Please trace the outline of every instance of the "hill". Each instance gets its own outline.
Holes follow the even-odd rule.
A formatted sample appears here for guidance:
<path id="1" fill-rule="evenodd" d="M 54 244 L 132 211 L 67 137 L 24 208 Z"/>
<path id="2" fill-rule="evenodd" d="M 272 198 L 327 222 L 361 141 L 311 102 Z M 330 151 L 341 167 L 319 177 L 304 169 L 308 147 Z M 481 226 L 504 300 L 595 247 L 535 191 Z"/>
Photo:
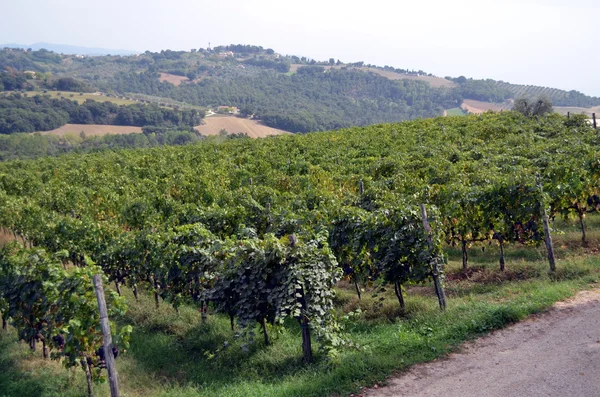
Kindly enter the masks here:
<path id="1" fill-rule="evenodd" d="M 326 70 L 333 69 L 356 70 L 362 71 L 368 73 L 373 73 L 392 80 L 414 80 L 427 82 L 433 87 L 438 88 L 442 87 L 451 88 L 455 87 L 456 83 L 447 79 L 429 75 L 412 72 L 404 71 L 403 72 L 397 71 L 391 68 L 380 68 L 372 66 L 349 66 L 343 64 L 339 65 L 327 65 L 322 67 Z M 298 69 L 307 65 L 299 64 L 292 64 L 290 67 L 290 73 L 296 73 Z"/>
<path id="2" fill-rule="evenodd" d="M 269 127 L 290 132 L 302 132 L 328 130 L 443 115 L 446 109 L 456 109 L 466 101 L 490 102 L 496 104 L 508 103 L 518 95 L 540 93 L 549 95 L 555 106 L 563 106 L 589 108 L 600 105 L 600 98 L 587 96 L 577 91 L 566 91 L 541 87 L 511 85 L 500 81 L 435 76 L 425 71 L 373 65 L 362 62 L 346 63 L 332 59 L 321 61 L 299 56 L 278 54 L 272 49 L 249 45 L 230 45 L 226 46 L 178 51 L 167 50 L 126 56 L 109 56 L 85 57 L 70 55 L 60 55 L 45 50 L 33 51 L 6 49 L 0 51 L 0 81 L 5 90 L 24 89 L 39 89 L 40 82 L 48 80 L 59 89 L 58 82 L 62 81 L 84 92 L 100 91 L 114 96 L 133 98 L 166 98 L 180 108 L 231 106 L 238 107 L 243 115 L 254 115 Z"/>
<path id="3" fill-rule="evenodd" d="M 136 51 L 126 50 L 85 47 L 61 44 L 46 43 L 42 42 L 40 43 L 35 43 L 30 45 L 16 44 L 13 43 L 9 44 L 0 44 L 0 48 L 11 48 L 26 49 L 39 50 L 43 49 L 61 54 L 82 55 L 94 56 L 113 55 L 132 55 L 140 53 Z"/>

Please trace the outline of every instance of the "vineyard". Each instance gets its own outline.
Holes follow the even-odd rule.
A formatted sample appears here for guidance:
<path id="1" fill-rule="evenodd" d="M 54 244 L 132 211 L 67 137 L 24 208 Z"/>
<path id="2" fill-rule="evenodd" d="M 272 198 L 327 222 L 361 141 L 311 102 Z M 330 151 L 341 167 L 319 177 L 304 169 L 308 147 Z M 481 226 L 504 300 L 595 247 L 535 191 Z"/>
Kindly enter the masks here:
<path id="1" fill-rule="evenodd" d="M 531 85 L 512 84 L 500 81 L 496 81 L 496 85 L 501 89 L 507 90 L 510 92 L 516 97 L 523 95 L 528 95 L 533 97 L 544 96 L 550 99 L 555 106 L 577 106 L 587 108 L 596 106 L 600 106 L 600 98 L 594 97 L 588 97 L 576 91 L 567 91 L 554 88 Z"/>
<path id="2" fill-rule="evenodd" d="M 40 342 L 42 354 L 71 367 L 82 367 L 90 383 L 103 379 L 102 339 L 91 276 L 100 272 L 112 286 L 107 299 L 116 343 L 125 350 L 134 332 L 125 310 L 151 301 L 157 314 L 172 306 L 180 319 L 198 312 L 202 333 L 195 335 L 202 352 L 197 353 L 211 372 L 199 382 L 208 395 L 230 395 L 230 385 L 211 389 L 232 350 L 237 351 L 235 368 L 255 360 L 261 349 L 286 341 L 292 354 L 283 358 L 298 372 L 315 367 L 338 378 L 338 385 L 321 383 L 320 389 L 311 388 L 309 376 L 301 386 L 259 375 L 269 369 L 259 368 L 250 379 L 261 384 L 253 391 L 237 388 L 234 395 L 322 395 L 355 389 L 360 384 L 405 365 L 400 359 L 394 368 L 361 358 L 347 377 L 334 370 L 347 357 L 363 357 L 361 352 L 380 349 L 375 339 L 364 345 L 364 334 L 381 325 L 364 325 L 366 313 L 344 304 L 353 290 L 356 300 L 373 302 L 372 312 L 382 309 L 384 297 L 393 294 L 396 306 L 386 321 L 391 321 L 402 345 L 404 315 L 419 312 L 405 301 L 416 285 L 428 289 L 423 305 L 435 305 L 442 314 L 457 294 L 445 292 L 447 253 L 456 249 L 461 259 L 460 275 L 469 275 L 474 246 L 498 247 L 497 273 L 510 272 L 506 251 L 549 244 L 548 219 L 576 218 L 582 245 L 590 240 L 585 216 L 600 209 L 600 167 L 597 132 L 583 118 L 555 115 L 530 119 L 512 111 L 475 116 L 438 118 L 294 136 L 204 142 L 193 145 L 0 163 L 0 225 L 16 239 L 0 251 L 0 310 L 5 330 L 10 323 L 33 351 Z M 566 271 L 550 260 L 550 273 L 564 275 Z M 424 359 L 440 354 L 426 342 Z M 470 330 L 474 334 L 503 324 Z M 421 324 L 418 331 L 427 335 L 429 326 Z"/>

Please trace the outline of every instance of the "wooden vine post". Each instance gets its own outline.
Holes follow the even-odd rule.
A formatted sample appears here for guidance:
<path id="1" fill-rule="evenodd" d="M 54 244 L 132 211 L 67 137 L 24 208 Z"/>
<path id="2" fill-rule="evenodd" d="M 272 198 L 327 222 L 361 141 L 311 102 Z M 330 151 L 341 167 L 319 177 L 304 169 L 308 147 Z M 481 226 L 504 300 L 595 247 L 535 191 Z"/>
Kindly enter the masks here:
<path id="1" fill-rule="evenodd" d="M 594 129 L 598 129 L 597 128 L 596 113 L 592 113 L 592 115 L 593 125 Z"/>
<path id="2" fill-rule="evenodd" d="M 445 294 L 441 280 L 439 267 L 438 258 L 434 258 L 434 267 L 432 272 L 432 276 L 434 281 L 435 291 L 438 298 L 439 303 L 441 311 L 446 309 L 446 299 Z M 424 228 L 428 235 L 428 242 L 431 250 L 433 253 L 433 243 L 431 237 L 431 227 L 429 223 L 427 214 L 425 204 L 420 205 L 422 219 Z"/>
<path id="3" fill-rule="evenodd" d="M 552 239 L 550 231 L 549 222 L 549 218 L 547 214 L 546 208 L 542 201 L 542 217 L 544 232 L 544 236 L 545 244 L 547 251 L 548 259 L 551 273 L 556 270 L 556 266 Z M 537 178 L 537 183 L 540 193 L 543 193 L 543 189 L 539 175 Z"/>
<path id="4" fill-rule="evenodd" d="M 549 225 L 548 216 L 544 207 L 543 212 L 543 225 L 544 229 L 545 243 L 547 250 L 549 263 L 551 272 L 554 272 L 556 269 L 555 258 L 553 248 L 552 238 L 550 233 L 550 229 Z"/>
<path id="5" fill-rule="evenodd" d="M 93 279 L 100 315 L 100 319 L 104 342 L 103 349 L 108 375 L 111 394 L 111 397 L 119 397 L 118 378 L 113 352 L 112 338 L 110 328 L 107 309 L 101 276 L 99 275 L 94 275 Z"/>

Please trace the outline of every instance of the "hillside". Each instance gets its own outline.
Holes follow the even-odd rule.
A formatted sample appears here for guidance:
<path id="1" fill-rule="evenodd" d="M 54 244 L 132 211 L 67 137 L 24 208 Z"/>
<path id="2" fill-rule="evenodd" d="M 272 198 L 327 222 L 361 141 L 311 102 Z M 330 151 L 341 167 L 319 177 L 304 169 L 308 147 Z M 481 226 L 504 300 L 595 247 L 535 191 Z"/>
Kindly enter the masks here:
<path id="1" fill-rule="evenodd" d="M 423 81 L 429 83 L 432 87 L 437 88 L 443 87 L 448 88 L 456 87 L 457 84 L 447 79 L 425 74 L 403 71 L 397 71 L 390 68 L 380 68 L 372 66 L 349 66 L 343 64 L 339 65 L 326 65 L 322 67 L 326 70 L 333 69 L 357 70 L 369 73 L 373 73 L 392 80 L 410 80 Z M 290 73 L 296 73 L 298 69 L 307 65 L 299 64 L 292 64 L 290 67 Z"/>
<path id="2" fill-rule="evenodd" d="M 62 44 L 46 43 L 36 43 L 28 45 L 10 43 L 12 44 L 0 44 L 0 48 L 9 48 L 26 49 L 39 50 L 43 49 L 61 54 L 80 55 L 99 56 L 112 54 L 113 55 L 131 55 L 140 53 L 136 51 L 117 49 L 95 48 Z"/>
<path id="3" fill-rule="evenodd" d="M 318 61 L 304 57 L 279 54 L 272 49 L 249 45 L 231 45 L 212 48 L 202 48 L 185 51 L 146 52 L 129 56 L 104 56 L 90 57 L 58 54 L 44 50 L 32 51 L 5 49 L 0 51 L 0 90 L 39 90 L 42 84 L 53 90 L 93 92 L 99 91 L 118 97 L 164 98 L 175 103 L 177 107 L 192 107 L 215 108 L 219 106 L 234 106 L 239 108 L 243 115 L 253 115 L 270 127 L 291 132 L 302 132 L 326 130 L 442 115 L 446 109 L 457 109 L 467 100 L 503 104 L 522 94 L 547 94 L 555 105 L 588 108 L 600 105 L 600 98 L 590 97 L 576 91 L 565 91 L 540 87 L 514 85 L 494 80 L 476 80 L 463 77 L 439 77 L 425 71 L 372 65 L 364 62 L 345 63 L 338 60 Z M 60 88 L 66 84 L 74 89 Z"/>

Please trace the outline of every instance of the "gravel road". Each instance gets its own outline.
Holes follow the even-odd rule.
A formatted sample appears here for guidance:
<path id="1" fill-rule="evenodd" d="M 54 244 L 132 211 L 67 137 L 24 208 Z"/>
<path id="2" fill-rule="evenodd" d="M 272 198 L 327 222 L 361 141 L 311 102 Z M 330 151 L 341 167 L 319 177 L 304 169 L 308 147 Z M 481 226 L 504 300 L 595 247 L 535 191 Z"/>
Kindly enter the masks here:
<path id="1" fill-rule="evenodd" d="M 600 289 L 580 293 L 571 300 L 559 303 L 546 312 L 472 342 L 464 345 L 459 352 L 430 363 L 416 366 L 401 376 L 389 379 L 386 386 L 368 390 L 360 395 L 371 397 L 414 396 L 433 397 L 437 396 L 452 397 L 531 397 L 544 396 L 585 397 L 600 396 Z"/>

